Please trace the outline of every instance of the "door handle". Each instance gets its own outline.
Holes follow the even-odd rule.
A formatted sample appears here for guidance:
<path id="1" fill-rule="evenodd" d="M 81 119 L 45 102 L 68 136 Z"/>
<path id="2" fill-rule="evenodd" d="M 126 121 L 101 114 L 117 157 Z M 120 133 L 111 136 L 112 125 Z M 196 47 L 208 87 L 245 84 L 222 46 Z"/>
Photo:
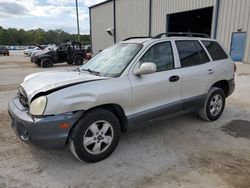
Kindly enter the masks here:
<path id="1" fill-rule="evenodd" d="M 175 82 L 179 80 L 181 78 L 177 75 L 172 75 L 174 76 L 169 77 L 169 81 L 171 82 Z"/>
<path id="2" fill-rule="evenodd" d="M 207 73 L 208 71 L 208 74 L 213 74 L 215 72 L 211 69 L 208 69 Z"/>

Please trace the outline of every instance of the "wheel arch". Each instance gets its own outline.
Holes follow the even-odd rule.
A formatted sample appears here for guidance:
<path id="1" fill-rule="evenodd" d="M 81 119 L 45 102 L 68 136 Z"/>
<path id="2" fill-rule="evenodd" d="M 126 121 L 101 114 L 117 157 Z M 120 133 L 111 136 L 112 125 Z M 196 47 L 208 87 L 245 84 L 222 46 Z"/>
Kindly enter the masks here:
<path id="1" fill-rule="evenodd" d="M 223 90 L 225 94 L 226 98 L 227 97 L 229 96 L 230 88 L 229 82 L 226 80 L 221 80 L 213 84 L 210 88 L 215 87 L 217 87 Z"/>
<path id="2" fill-rule="evenodd" d="M 85 114 L 93 110 L 98 109 L 105 109 L 113 113 L 118 119 L 120 124 L 121 132 L 125 132 L 127 131 L 127 127 L 128 121 L 124 111 L 122 107 L 118 104 L 111 103 L 109 104 L 105 104 L 97 106 L 96 106 L 85 111 L 81 118 L 84 117 Z M 76 124 L 77 124 L 80 119 L 71 127 L 66 143 L 67 145 L 69 142 L 69 138 L 70 140 L 71 136 Z"/>
<path id="3" fill-rule="evenodd" d="M 84 57 L 84 55 L 82 53 L 78 52 L 73 54 L 73 58 L 78 55 L 82 56 L 80 57 Z"/>
<path id="4" fill-rule="evenodd" d="M 38 57 L 38 58 L 40 61 L 41 63 L 43 59 L 50 59 L 54 64 L 55 62 L 52 56 L 48 55 L 45 56 Z"/>

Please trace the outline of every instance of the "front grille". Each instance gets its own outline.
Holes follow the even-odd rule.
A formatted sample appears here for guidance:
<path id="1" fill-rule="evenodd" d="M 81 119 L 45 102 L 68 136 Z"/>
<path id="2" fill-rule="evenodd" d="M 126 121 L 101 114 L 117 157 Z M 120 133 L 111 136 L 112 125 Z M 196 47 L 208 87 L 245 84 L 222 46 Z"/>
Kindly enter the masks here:
<path id="1" fill-rule="evenodd" d="M 25 107 L 29 106 L 28 105 L 28 98 L 26 93 L 24 89 L 20 86 L 18 90 L 18 91 L 17 95 L 21 104 Z"/>

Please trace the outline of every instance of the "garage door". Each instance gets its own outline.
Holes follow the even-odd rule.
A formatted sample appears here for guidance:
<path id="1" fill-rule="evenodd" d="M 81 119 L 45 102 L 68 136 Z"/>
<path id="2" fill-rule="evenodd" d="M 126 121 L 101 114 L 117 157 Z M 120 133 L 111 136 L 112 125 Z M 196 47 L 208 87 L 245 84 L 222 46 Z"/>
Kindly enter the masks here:
<path id="1" fill-rule="evenodd" d="M 189 11 L 184 12 L 180 12 L 171 14 L 167 14 L 166 25 L 166 32 L 188 32 L 203 33 L 207 34 L 211 37 L 212 18 L 213 14 L 213 7 L 206 7 L 208 8 L 197 9 Z"/>

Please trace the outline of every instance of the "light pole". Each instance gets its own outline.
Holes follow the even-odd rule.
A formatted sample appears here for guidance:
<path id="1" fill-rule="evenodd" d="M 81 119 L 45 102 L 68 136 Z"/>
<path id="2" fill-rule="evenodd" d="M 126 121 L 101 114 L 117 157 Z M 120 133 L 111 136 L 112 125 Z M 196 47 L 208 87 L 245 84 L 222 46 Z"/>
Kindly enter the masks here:
<path id="1" fill-rule="evenodd" d="M 78 9 L 78 2 L 79 1 L 75 0 L 76 4 L 76 9 L 77 23 L 78 36 L 78 40 L 80 43 L 80 35 L 79 22 Z"/>

